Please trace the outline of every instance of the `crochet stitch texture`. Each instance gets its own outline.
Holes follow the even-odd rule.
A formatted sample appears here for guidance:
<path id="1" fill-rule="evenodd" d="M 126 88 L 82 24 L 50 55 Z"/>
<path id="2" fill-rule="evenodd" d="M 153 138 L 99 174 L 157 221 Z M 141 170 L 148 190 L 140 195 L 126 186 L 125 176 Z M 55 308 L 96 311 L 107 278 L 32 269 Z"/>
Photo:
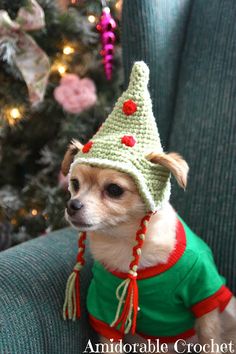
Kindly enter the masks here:
<path id="1" fill-rule="evenodd" d="M 130 81 L 128 88 L 117 101 L 113 110 L 101 127 L 84 149 L 77 154 L 71 167 L 79 163 L 115 169 L 128 174 L 133 178 L 146 205 L 147 211 L 156 211 L 161 207 L 162 203 L 168 200 L 170 195 L 170 173 L 164 167 L 154 164 L 146 159 L 146 155 L 151 152 L 163 152 L 158 131 L 152 109 L 152 103 L 148 89 L 149 75 L 149 70 L 147 66 L 144 62 L 140 61 L 135 63 L 131 72 Z"/>

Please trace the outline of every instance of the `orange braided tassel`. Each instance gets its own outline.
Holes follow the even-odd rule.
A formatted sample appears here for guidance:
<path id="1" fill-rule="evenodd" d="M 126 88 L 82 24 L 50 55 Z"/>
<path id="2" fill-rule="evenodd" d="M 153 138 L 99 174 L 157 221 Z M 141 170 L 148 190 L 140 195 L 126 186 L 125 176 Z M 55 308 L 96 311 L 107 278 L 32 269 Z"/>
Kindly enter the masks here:
<path id="1" fill-rule="evenodd" d="M 128 280 L 127 278 L 121 285 L 126 285 L 128 284 L 126 297 L 122 312 L 119 318 L 115 320 L 111 326 L 116 327 L 120 324 L 121 324 L 120 331 L 123 333 L 128 333 L 131 327 L 132 329 L 132 333 L 136 332 L 135 331 L 138 308 L 138 288 L 136 278 L 136 276 L 132 276 L 130 273 Z M 123 297 L 121 297 L 121 298 L 123 303 Z M 133 314 L 133 318 L 132 320 L 132 316 Z"/>
<path id="2" fill-rule="evenodd" d="M 141 220 L 140 229 L 137 231 L 136 236 L 137 245 L 133 248 L 133 252 L 134 260 L 130 264 L 130 268 L 128 278 L 123 281 L 118 287 L 116 291 L 116 296 L 119 301 L 115 318 L 111 325 L 112 327 L 116 327 L 119 325 L 121 325 L 119 329 L 122 333 L 129 333 L 130 329 L 132 334 L 134 334 L 136 330 L 137 317 L 138 313 L 138 298 L 137 271 L 140 258 L 141 254 L 141 250 L 145 237 L 147 229 L 147 225 L 151 217 L 152 213 L 151 211 Z M 121 309 L 123 304 L 123 310 Z M 119 292 L 123 289 L 121 293 Z"/>
<path id="3" fill-rule="evenodd" d="M 81 314 L 80 297 L 80 274 L 78 270 L 76 273 L 75 287 L 76 297 L 76 317 L 79 318 L 80 318 Z"/>
<path id="4" fill-rule="evenodd" d="M 80 317 L 81 315 L 80 296 L 80 271 L 83 266 L 85 262 L 84 258 L 85 246 L 86 234 L 87 233 L 83 232 L 80 237 L 78 243 L 79 248 L 79 252 L 77 258 L 77 262 L 74 268 L 72 273 L 68 279 L 66 287 L 65 298 L 65 300 L 63 308 L 63 318 L 66 319 L 70 319 L 75 320 L 75 319 Z"/>

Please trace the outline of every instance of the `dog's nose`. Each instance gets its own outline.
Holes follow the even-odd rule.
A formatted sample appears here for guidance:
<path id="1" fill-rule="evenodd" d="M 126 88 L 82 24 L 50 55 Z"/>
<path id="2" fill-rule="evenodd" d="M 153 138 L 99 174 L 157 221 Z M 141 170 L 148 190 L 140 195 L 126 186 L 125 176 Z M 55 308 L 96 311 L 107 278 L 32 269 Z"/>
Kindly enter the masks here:
<path id="1" fill-rule="evenodd" d="M 71 199 L 67 204 L 67 211 L 70 216 L 74 215 L 75 213 L 83 207 L 83 205 L 80 200 L 76 199 Z"/>

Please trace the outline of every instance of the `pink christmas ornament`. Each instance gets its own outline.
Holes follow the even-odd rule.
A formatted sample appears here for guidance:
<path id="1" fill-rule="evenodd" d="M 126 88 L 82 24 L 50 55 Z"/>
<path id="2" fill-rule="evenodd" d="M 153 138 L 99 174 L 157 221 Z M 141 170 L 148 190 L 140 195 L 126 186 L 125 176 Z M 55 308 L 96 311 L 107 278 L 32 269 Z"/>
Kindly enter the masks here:
<path id="1" fill-rule="evenodd" d="M 111 16 L 109 7 L 104 7 L 102 11 L 102 13 L 100 21 L 98 25 L 97 24 L 97 29 L 100 33 L 101 35 L 101 39 L 102 47 L 101 54 L 103 58 L 103 61 L 106 78 L 109 80 L 112 78 L 113 60 L 114 50 L 114 45 L 116 38 L 115 34 L 114 33 L 114 29 L 116 28 L 116 24 L 115 20 Z"/>
<path id="2" fill-rule="evenodd" d="M 76 114 L 80 113 L 95 104 L 97 99 L 96 92 L 96 88 L 94 83 L 91 79 L 87 78 L 80 79 L 77 75 L 73 74 L 65 74 L 61 79 L 60 84 L 54 91 L 54 97 L 58 103 L 62 105 L 65 110 L 70 113 Z"/>

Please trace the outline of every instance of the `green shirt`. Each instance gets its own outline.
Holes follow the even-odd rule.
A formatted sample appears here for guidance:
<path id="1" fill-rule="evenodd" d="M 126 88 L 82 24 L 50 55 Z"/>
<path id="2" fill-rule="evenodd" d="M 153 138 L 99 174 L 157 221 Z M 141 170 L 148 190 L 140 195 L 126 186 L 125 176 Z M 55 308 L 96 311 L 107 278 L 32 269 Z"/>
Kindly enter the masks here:
<path id="1" fill-rule="evenodd" d="M 220 276 L 216 268 L 211 250 L 206 243 L 193 233 L 182 220 L 178 222 L 176 236 L 176 247 L 170 256 L 167 264 L 161 265 L 138 271 L 139 308 L 136 331 L 143 335 L 157 338 L 175 336 L 191 330 L 194 326 L 195 316 L 201 315 L 218 306 L 223 310 L 224 303 L 228 302 L 231 296 L 230 290 L 223 286 L 225 283 L 224 277 Z M 93 279 L 90 286 L 87 299 L 87 304 L 88 310 L 91 316 L 109 325 L 111 324 L 115 316 L 118 303 L 116 296 L 116 290 L 118 286 L 126 277 L 126 273 L 116 273 L 108 271 L 101 263 L 95 262 L 93 268 Z"/>

